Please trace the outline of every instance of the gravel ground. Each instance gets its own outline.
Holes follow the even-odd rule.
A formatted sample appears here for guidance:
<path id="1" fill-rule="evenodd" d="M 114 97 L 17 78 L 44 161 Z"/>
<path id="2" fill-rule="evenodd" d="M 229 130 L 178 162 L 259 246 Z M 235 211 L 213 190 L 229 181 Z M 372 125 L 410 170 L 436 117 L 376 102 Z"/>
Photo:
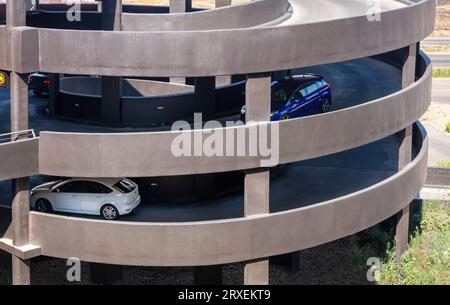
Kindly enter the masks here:
<path id="1" fill-rule="evenodd" d="M 300 271 L 296 273 L 291 273 L 286 266 L 270 265 L 270 285 L 311 285 L 334 284 L 370 284 L 366 279 L 366 271 L 357 269 L 351 262 L 351 258 L 348 252 L 350 241 L 349 237 L 300 252 Z M 193 285 L 193 268 L 165 268 L 143 267 L 128 267 L 123 268 L 123 278 L 116 284 L 141 284 L 164 285 L 172 284 L 185 285 Z M 61 285 L 70 284 L 66 279 L 65 275 L 68 269 L 64 260 L 45 257 L 33 259 L 31 264 L 32 272 L 32 285 Z M 243 283 L 243 263 L 225 265 L 223 272 L 223 284 L 228 285 L 239 285 Z M 11 272 L 11 258 L 6 252 L 0 252 L 0 284 L 4 278 L 4 274 Z M 79 284 L 90 285 L 89 265 L 82 262 L 82 280 Z"/>

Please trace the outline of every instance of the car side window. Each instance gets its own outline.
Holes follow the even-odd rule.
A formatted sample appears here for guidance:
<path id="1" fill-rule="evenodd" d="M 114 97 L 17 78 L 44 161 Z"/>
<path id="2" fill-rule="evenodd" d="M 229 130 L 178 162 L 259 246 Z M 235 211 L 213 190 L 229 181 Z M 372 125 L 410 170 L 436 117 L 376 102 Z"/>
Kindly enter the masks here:
<path id="1" fill-rule="evenodd" d="M 80 193 L 84 192 L 84 185 L 82 181 L 72 181 L 74 182 L 69 182 L 64 184 L 58 188 L 59 192 L 64 193 Z"/>
<path id="2" fill-rule="evenodd" d="M 100 183 L 95 182 L 91 181 L 86 181 L 84 182 L 85 188 L 85 192 L 88 193 L 93 193 L 102 194 L 111 193 L 112 191 L 112 190 Z"/>
<path id="3" fill-rule="evenodd" d="M 311 94 L 315 92 L 318 88 L 317 83 L 312 83 L 314 84 L 309 85 L 306 89 L 309 95 L 310 94 Z"/>

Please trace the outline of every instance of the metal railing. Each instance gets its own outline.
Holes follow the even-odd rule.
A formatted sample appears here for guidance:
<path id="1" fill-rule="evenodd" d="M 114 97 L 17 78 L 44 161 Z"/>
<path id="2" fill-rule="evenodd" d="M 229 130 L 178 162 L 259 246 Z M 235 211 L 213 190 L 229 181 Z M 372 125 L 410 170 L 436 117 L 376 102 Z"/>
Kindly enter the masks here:
<path id="1" fill-rule="evenodd" d="M 0 134 L 0 144 L 11 142 L 13 142 L 23 140 L 36 138 L 36 133 L 35 135 L 34 129 L 30 129 L 26 130 L 20 131 L 10 133 Z"/>

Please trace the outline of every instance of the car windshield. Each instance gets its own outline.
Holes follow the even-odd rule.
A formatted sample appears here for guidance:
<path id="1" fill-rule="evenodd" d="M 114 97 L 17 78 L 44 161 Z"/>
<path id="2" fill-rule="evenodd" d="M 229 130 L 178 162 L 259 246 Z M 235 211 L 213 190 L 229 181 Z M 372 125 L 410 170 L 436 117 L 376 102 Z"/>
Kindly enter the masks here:
<path id="1" fill-rule="evenodd" d="M 135 188 L 135 186 L 124 179 L 122 179 L 116 183 L 113 187 L 123 193 L 128 193 L 132 192 Z"/>

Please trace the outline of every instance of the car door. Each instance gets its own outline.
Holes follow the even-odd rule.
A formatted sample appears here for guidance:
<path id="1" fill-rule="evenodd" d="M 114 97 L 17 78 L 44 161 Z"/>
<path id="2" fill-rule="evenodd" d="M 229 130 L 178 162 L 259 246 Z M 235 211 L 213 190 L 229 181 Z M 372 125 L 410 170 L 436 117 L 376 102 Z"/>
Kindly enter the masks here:
<path id="1" fill-rule="evenodd" d="M 307 94 L 306 89 L 304 85 L 298 87 L 294 92 L 288 103 L 289 109 L 288 107 L 289 116 L 292 118 L 298 117 L 302 116 L 304 112 L 305 102 L 305 95 Z"/>
<path id="2" fill-rule="evenodd" d="M 305 89 L 306 90 L 305 101 L 303 109 L 303 114 L 305 115 L 309 115 L 314 114 L 318 111 L 316 111 L 317 107 L 317 103 L 319 103 L 320 97 L 320 91 L 317 82 L 313 82 L 315 83 L 309 83 Z"/>
<path id="3" fill-rule="evenodd" d="M 109 194 L 113 192 L 110 188 L 98 182 L 92 181 L 84 181 L 85 188 L 85 192 L 81 195 L 81 210 L 86 214 L 98 215 L 100 213 L 100 209 L 102 204 L 107 202 L 112 203 L 112 202 L 107 200 L 109 195 Z"/>
<path id="4" fill-rule="evenodd" d="M 80 181 L 69 181 L 57 187 L 53 190 L 52 195 L 53 200 L 54 210 L 58 211 L 78 213 L 81 207 L 81 195 L 84 190 L 84 184 Z"/>

